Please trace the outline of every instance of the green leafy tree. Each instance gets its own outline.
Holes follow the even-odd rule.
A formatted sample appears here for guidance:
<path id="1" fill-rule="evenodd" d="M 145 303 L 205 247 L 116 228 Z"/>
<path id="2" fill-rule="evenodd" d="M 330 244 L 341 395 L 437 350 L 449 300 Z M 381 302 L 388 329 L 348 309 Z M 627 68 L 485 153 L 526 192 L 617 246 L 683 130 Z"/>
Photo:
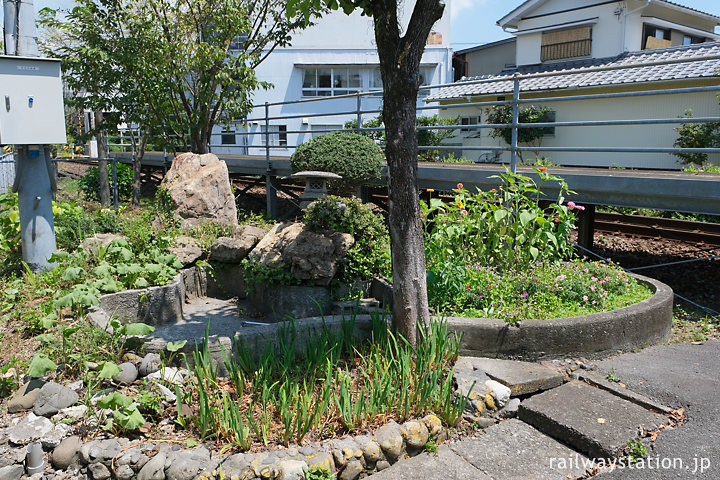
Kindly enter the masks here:
<path id="1" fill-rule="evenodd" d="M 427 326 L 429 318 L 422 223 L 420 213 L 417 177 L 418 163 L 416 128 L 416 106 L 418 90 L 421 80 L 419 65 L 432 26 L 441 18 L 445 6 L 441 0 L 416 0 L 408 25 L 403 31 L 400 26 L 397 0 L 289 0 L 288 9 L 290 14 L 299 11 L 307 18 L 311 16 L 313 7 L 321 3 L 334 10 L 341 8 L 347 15 L 358 9 L 373 19 L 375 36 L 383 85 L 383 118 L 386 128 L 386 156 L 388 165 L 389 213 L 393 277 L 393 319 L 396 328 L 410 343 L 415 344 L 418 336 L 418 322 Z"/>
<path id="2" fill-rule="evenodd" d="M 675 141 L 674 146 L 680 148 L 715 148 L 720 147 L 720 122 L 708 122 L 706 123 L 683 123 L 680 127 L 674 128 L 679 135 Z M 708 153 L 679 152 L 674 154 L 679 157 L 682 163 L 687 165 L 696 164 L 701 166 L 708 161 Z M 692 118 L 692 110 L 685 111 L 685 118 Z"/>
<path id="3" fill-rule="evenodd" d="M 139 199 L 140 162 L 150 141 L 160 148 L 206 153 L 214 126 L 246 115 L 252 107 L 251 97 L 254 90 L 271 86 L 257 79 L 254 70 L 275 48 L 289 44 L 292 32 L 309 24 L 317 9 L 311 8 L 308 15 L 287 15 L 285 2 L 278 0 L 199 0 L 191 2 L 179 2 L 172 0 L 78 0 L 75 7 L 61 15 L 52 10 L 44 9 L 42 25 L 56 32 L 45 53 L 61 58 L 68 85 L 75 94 L 72 100 L 76 107 L 94 111 L 121 112 L 121 117 L 108 114 L 101 128 L 115 128 L 120 120 L 138 128 L 130 130 L 134 154 L 137 194 L 132 197 L 135 204 Z"/>

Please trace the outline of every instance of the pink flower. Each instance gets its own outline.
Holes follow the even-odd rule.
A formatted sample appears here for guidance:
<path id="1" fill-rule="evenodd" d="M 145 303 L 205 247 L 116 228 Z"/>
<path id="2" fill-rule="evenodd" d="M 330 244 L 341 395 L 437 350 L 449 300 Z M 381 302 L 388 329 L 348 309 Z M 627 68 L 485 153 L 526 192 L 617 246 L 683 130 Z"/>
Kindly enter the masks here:
<path id="1" fill-rule="evenodd" d="M 462 216 L 466 216 L 468 214 L 467 210 L 464 210 L 464 209 L 460 212 Z"/>
<path id="2" fill-rule="evenodd" d="M 576 205 L 573 201 L 569 201 L 567 205 L 568 205 L 569 209 L 570 207 L 571 209 L 576 207 Z"/>
<path id="3" fill-rule="evenodd" d="M 585 209 L 585 207 L 580 205 L 576 205 L 576 209 L 581 210 L 579 211 L 584 211 Z"/>
<path id="4" fill-rule="evenodd" d="M 595 285 L 591 285 L 590 288 L 593 292 L 597 289 L 596 288 Z"/>
<path id="5" fill-rule="evenodd" d="M 558 282 L 566 279 L 567 278 L 566 275 L 562 274 L 555 278 L 555 282 Z"/>
<path id="6" fill-rule="evenodd" d="M 559 218 L 555 218 L 554 221 L 554 223 L 558 224 L 559 222 L 560 224 L 560 220 Z"/>
<path id="7" fill-rule="evenodd" d="M 586 296 L 583 296 L 583 301 L 588 301 L 588 296 L 584 295 Z"/>
<path id="8" fill-rule="evenodd" d="M 470 290 L 471 289 L 470 285 L 466 285 L 466 289 Z"/>
<path id="9" fill-rule="evenodd" d="M 462 183 L 458 183 L 457 185 L 457 189 L 463 189 L 463 185 Z"/>

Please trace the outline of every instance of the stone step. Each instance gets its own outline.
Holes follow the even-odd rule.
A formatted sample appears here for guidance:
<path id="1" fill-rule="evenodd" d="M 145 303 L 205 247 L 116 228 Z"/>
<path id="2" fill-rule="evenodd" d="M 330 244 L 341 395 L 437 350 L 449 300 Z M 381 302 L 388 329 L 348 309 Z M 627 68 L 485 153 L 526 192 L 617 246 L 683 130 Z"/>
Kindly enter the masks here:
<path id="1" fill-rule="evenodd" d="M 650 411 L 625 399 L 616 396 L 609 392 L 578 381 L 573 381 L 562 386 L 534 396 L 523 401 L 519 407 L 518 418 L 592 458 L 614 458 L 619 456 L 629 441 L 639 439 L 639 430 L 651 431 L 668 422 L 668 417 Z"/>
<path id="2" fill-rule="evenodd" d="M 510 419 L 487 428 L 484 434 L 474 438 L 464 439 L 450 446 L 453 452 L 479 470 L 494 479 L 513 480 L 553 480 L 582 477 L 588 469 L 592 469 L 593 462 L 587 458 L 525 423 L 516 419 Z M 481 477 L 451 477 L 444 478 L 483 478 Z M 422 473 L 419 478 L 424 478 Z"/>
<path id="3" fill-rule="evenodd" d="M 473 373 L 484 372 L 489 378 L 497 381 L 510 388 L 511 396 L 520 396 L 554 388 L 563 384 L 564 377 L 558 370 L 535 363 L 478 357 L 460 357 L 456 363 L 455 368 L 459 377 L 467 373 Z"/>

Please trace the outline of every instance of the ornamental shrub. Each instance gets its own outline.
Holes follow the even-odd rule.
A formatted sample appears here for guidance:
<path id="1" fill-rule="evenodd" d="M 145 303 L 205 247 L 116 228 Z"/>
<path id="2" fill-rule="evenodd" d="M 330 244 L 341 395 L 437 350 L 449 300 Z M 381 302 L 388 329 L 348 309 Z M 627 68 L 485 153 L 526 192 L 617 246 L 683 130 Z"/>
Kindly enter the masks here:
<path id="1" fill-rule="evenodd" d="M 133 170 L 131 166 L 117 162 L 118 195 L 120 200 L 127 200 L 131 198 L 132 194 Z M 91 167 L 87 172 L 80 180 L 80 188 L 88 199 L 94 200 L 98 201 L 100 184 L 98 167 Z M 108 169 L 111 194 L 112 196 L 112 167 L 108 164 Z"/>
<path id="2" fill-rule="evenodd" d="M 322 171 L 334 173 L 343 177 L 342 181 L 330 186 L 335 190 L 346 192 L 351 191 L 367 181 L 378 177 L 385 157 L 381 148 L 370 138 L 350 132 L 332 132 L 313 139 L 306 143 L 299 145 L 290 159 L 291 165 L 294 172 L 305 171 Z"/>
<path id="3" fill-rule="evenodd" d="M 548 116 L 551 110 L 547 107 L 538 107 L 531 105 L 524 108 L 520 108 L 518 116 L 519 123 L 537 123 L 549 121 Z M 541 140 L 543 136 L 552 132 L 553 127 L 524 127 L 518 129 L 518 143 L 529 143 L 537 140 Z M 488 123 L 493 124 L 508 124 L 512 123 L 512 105 L 502 105 L 500 106 L 495 106 L 491 111 L 487 119 Z M 493 129 L 491 136 L 495 138 L 501 138 L 510 146 L 512 137 L 512 127 L 500 127 Z"/>
<path id="4" fill-rule="evenodd" d="M 369 205 L 364 203 L 356 197 L 346 198 L 335 196 L 328 196 L 314 202 L 308 207 L 303 220 L 309 230 L 319 233 L 329 231 L 353 234 L 356 242 L 347 253 L 336 277 L 345 283 L 349 284 L 359 280 L 367 280 L 375 276 L 388 274 L 390 267 L 389 235 L 383 219 L 380 215 L 375 213 Z"/>

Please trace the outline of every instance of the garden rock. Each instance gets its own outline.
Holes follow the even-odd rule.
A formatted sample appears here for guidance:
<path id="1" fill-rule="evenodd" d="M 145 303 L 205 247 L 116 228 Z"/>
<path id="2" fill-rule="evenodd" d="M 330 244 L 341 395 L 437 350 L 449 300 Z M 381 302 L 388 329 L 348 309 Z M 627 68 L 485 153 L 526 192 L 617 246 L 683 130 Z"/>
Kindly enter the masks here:
<path id="1" fill-rule="evenodd" d="M 403 451 L 405 432 L 397 423 L 392 422 L 382 427 L 375 432 L 374 439 L 380 446 L 385 454 L 392 460 L 397 460 L 401 455 Z"/>
<path id="2" fill-rule="evenodd" d="M 319 451 L 317 452 L 306 453 L 303 451 L 308 468 L 321 467 L 334 471 L 336 468 L 333 458 L 333 456 L 326 452 Z"/>
<path id="3" fill-rule="evenodd" d="M 513 418 L 517 416 L 519 406 L 521 402 L 519 398 L 512 398 L 503 408 L 496 413 L 496 417 L 505 419 L 508 418 Z"/>
<path id="4" fill-rule="evenodd" d="M 363 457 L 363 452 L 359 445 L 351 438 L 343 438 L 345 439 L 331 441 L 329 445 L 334 458 L 336 467 L 341 468 L 349 461 L 355 458 L 359 459 Z"/>
<path id="5" fill-rule="evenodd" d="M 348 463 L 340 474 L 339 480 L 354 480 L 358 479 L 363 471 L 363 467 L 360 461 L 357 460 L 353 460 Z"/>
<path id="6" fill-rule="evenodd" d="M 45 383 L 43 380 L 37 379 L 32 379 L 23 385 L 12 395 L 7 404 L 8 413 L 15 413 L 33 408 L 35 402 L 41 388 Z"/>
<path id="7" fill-rule="evenodd" d="M 121 465 L 115 469 L 115 477 L 119 480 L 130 480 L 135 477 L 135 473 L 131 467 L 127 465 Z"/>
<path id="8" fill-rule="evenodd" d="M 90 442 L 81 446 L 79 453 L 81 460 L 86 464 L 95 463 L 99 462 L 109 466 L 112 459 L 120 450 L 123 447 L 129 443 L 129 439 L 119 439 L 113 438 L 97 441 Z"/>
<path id="9" fill-rule="evenodd" d="M 9 465 L 4 467 L 0 468 L 0 480 L 19 480 L 23 476 L 24 470 L 23 465 Z"/>
<path id="10" fill-rule="evenodd" d="M 422 420 L 427 428 L 431 438 L 436 439 L 439 434 L 443 431 L 442 422 L 437 416 L 432 414 L 427 414 Z"/>
<path id="11" fill-rule="evenodd" d="M 50 416 L 54 415 L 62 409 L 73 405 L 78 399 L 78 394 L 74 391 L 57 383 L 51 382 L 42 386 L 40 390 L 37 398 L 34 404 L 34 411 L 35 415 Z"/>
<path id="12" fill-rule="evenodd" d="M 182 220 L 181 228 L 191 228 L 206 222 L 212 222 L 228 225 L 237 225 L 237 213 L 234 196 L 230 184 L 227 166 L 224 161 L 220 160 L 213 154 L 200 155 L 192 153 L 184 153 L 177 156 L 173 161 L 170 169 L 161 183 L 161 187 L 165 189 L 171 201 L 174 215 Z"/>
<path id="13" fill-rule="evenodd" d="M 111 242 L 115 240 L 126 239 L 126 236 L 110 233 L 99 233 L 84 239 L 81 244 L 81 248 L 86 252 L 95 255 L 98 253 L 100 247 L 104 247 L 111 243 Z"/>
<path id="14" fill-rule="evenodd" d="M 248 239 L 248 241 L 254 242 L 253 248 L 268 232 L 268 230 L 254 225 L 239 225 L 233 229 L 232 237 L 240 239 Z"/>
<path id="15" fill-rule="evenodd" d="M 76 405 L 74 406 L 68 407 L 61 410 L 55 415 L 51 418 L 55 423 L 65 420 L 76 420 L 82 418 L 85 414 L 87 410 L 87 406 L 83 405 Z"/>
<path id="16" fill-rule="evenodd" d="M 88 466 L 88 469 L 91 473 L 94 480 L 106 480 L 110 478 L 110 472 L 108 468 L 104 464 L 100 463 L 93 463 Z"/>
<path id="17" fill-rule="evenodd" d="M 489 380 L 484 383 L 492 392 L 496 402 L 497 406 L 501 408 L 505 406 L 510 399 L 511 392 L 510 388 L 494 380 Z"/>
<path id="18" fill-rule="evenodd" d="M 386 469 L 390 467 L 391 466 L 389 462 L 385 460 L 382 460 L 377 462 L 376 468 L 378 472 Z"/>
<path id="19" fill-rule="evenodd" d="M 308 467 L 307 466 L 306 462 L 298 460 L 281 460 L 278 464 L 283 474 L 283 480 L 305 480 L 306 477 L 303 469 Z"/>
<path id="20" fill-rule="evenodd" d="M 151 380 L 163 380 L 176 385 L 181 385 L 187 381 L 191 376 L 190 372 L 184 368 L 166 367 L 147 375 L 147 378 Z"/>
<path id="21" fill-rule="evenodd" d="M 26 452 L 24 448 L 13 448 L 7 446 L 3 447 L 0 447 L 0 468 L 15 464 L 19 464 L 23 462 L 26 456 Z"/>
<path id="22" fill-rule="evenodd" d="M 52 430 L 53 426 L 49 419 L 30 413 L 30 415 L 21 420 L 18 424 L 7 429 L 6 433 L 10 442 L 17 445 L 26 445 L 41 438 Z"/>
<path id="23" fill-rule="evenodd" d="M 408 448 L 419 449 L 423 449 L 428 440 L 429 436 L 428 429 L 422 421 L 412 420 L 403 424 L 403 428 L 406 432 L 406 440 Z"/>
<path id="24" fill-rule="evenodd" d="M 113 377 L 113 379 L 116 383 L 121 384 L 128 385 L 133 383 L 138 377 L 138 370 L 133 363 L 128 362 L 124 362 L 117 366 L 121 369 L 120 373 Z"/>
<path id="25" fill-rule="evenodd" d="M 52 449 L 58 446 L 61 442 L 67 435 L 70 429 L 68 425 L 60 423 L 54 426 L 52 430 L 40 438 L 43 447 L 47 450 Z"/>
<path id="26" fill-rule="evenodd" d="M 337 271 L 340 260 L 354 244 L 354 238 L 349 234 L 344 233 L 320 234 L 306 230 L 301 223 L 285 223 L 276 225 L 255 247 L 250 253 L 249 257 L 264 266 L 276 263 L 281 265 L 290 270 L 292 277 L 298 280 L 311 281 L 317 285 L 328 285 Z"/>
<path id="27" fill-rule="evenodd" d="M 142 468 L 138 473 L 137 480 L 164 480 L 166 477 L 164 471 L 165 467 L 166 453 L 160 452 L 150 459 Z"/>
<path id="28" fill-rule="evenodd" d="M 210 453 L 206 448 L 201 447 L 187 451 L 179 451 L 171 453 L 167 457 L 166 464 L 170 464 L 166 470 L 166 476 L 173 480 L 194 480 L 203 470 L 213 470 L 216 466 L 217 462 L 210 463 Z"/>
<path id="29" fill-rule="evenodd" d="M 203 252 L 193 237 L 185 236 L 179 236 L 175 238 L 175 244 L 167 249 L 169 253 L 175 254 L 178 259 L 183 265 L 185 267 L 193 264 L 203 256 Z"/>
<path id="30" fill-rule="evenodd" d="M 357 437 L 356 436 L 355 441 L 362 451 L 365 461 L 369 464 L 374 464 L 384 458 L 383 457 L 382 451 L 378 443 L 372 440 L 369 436 L 365 435 L 361 435 Z"/>
<path id="31" fill-rule="evenodd" d="M 77 458 L 78 451 L 82 445 L 81 437 L 75 436 L 64 438 L 57 447 L 56 446 L 52 453 L 51 460 L 52 465 L 57 469 L 64 470 L 74 464 Z"/>
<path id="32" fill-rule="evenodd" d="M 153 373 L 159 371 L 162 365 L 162 360 L 160 355 L 156 353 L 149 353 L 140 361 L 139 370 L 139 375 L 142 377 L 148 376 L 148 375 Z"/>
<path id="33" fill-rule="evenodd" d="M 230 264 L 239 264 L 250 252 L 254 247 L 257 242 L 254 237 L 243 237 L 239 238 L 231 237 L 219 237 L 211 247 L 210 258 L 218 262 Z"/>

